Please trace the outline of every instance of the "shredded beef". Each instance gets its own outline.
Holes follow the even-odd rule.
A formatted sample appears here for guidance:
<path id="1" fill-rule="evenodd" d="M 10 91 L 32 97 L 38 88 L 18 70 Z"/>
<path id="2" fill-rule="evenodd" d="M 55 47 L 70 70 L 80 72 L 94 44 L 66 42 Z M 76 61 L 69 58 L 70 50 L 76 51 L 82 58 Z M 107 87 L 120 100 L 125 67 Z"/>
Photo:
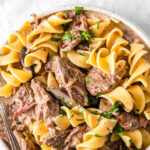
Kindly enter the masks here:
<path id="1" fill-rule="evenodd" d="M 86 83 L 87 90 L 89 91 L 91 95 L 95 96 L 100 93 L 107 93 L 114 89 L 115 88 L 120 84 L 121 80 L 122 73 L 120 77 L 120 72 L 116 73 L 118 74 L 113 75 L 102 72 L 100 69 L 93 67 L 93 68 L 89 70 L 87 77 L 88 77 L 90 82 L 88 83 Z"/>
<path id="2" fill-rule="evenodd" d="M 58 56 L 54 56 L 54 60 L 52 60 L 50 59 L 46 65 L 46 69 L 47 71 L 51 71 L 55 73 L 56 79 L 58 82 L 58 83 L 63 85 L 67 91 L 71 99 L 71 102 L 76 103 L 74 104 L 79 105 L 86 106 L 88 103 L 87 93 L 85 87 L 85 83 L 84 78 L 85 80 L 85 75 L 76 67 L 68 60 L 67 59 L 63 59 Z M 68 106 L 68 103 L 67 104 Z"/>
<path id="3" fill-rule="evenodd" d="M 57 150 L 69 150 L 71 148 L 75 148 L 75 146 L 83 141 L 83 133 L 85 132 L 86 128 L 86 126 L 79 126 L 73 129 L 74 130 L 70 130 L 68 129 L 69 130 L 60 131 L 56 130 L 55 133 L 56 133 L 55 135 L 51 135 L 51 133 L 48 133 L 44 139 L 44 141 L 45 145 L 50 146 L 51 146 Z"/>
<path id="4" fill-rule="evenodd" d="M 118 121 L 119 125 L 125 130 L 134 130 L 140 128 L 146 128 L 149 122 L 149 121 L 145 119 L 142 115 L 136 115 L 132 112 L 129 113 L 124 111 L 122 111 L 117 113 L 113 112 L 113 115 L 115 115 L 115 117 Z M 102 98 L 100 101 L 99 109 L 107 113 L 113 106 L 108 100 Z"/>
<path id="5" fill-rule="evenodd" d="M 68 93 L 65 88 L 61 88 L 57 87 L 55 88 L 48 88 L 47 90 L 58 99 L 59 99 L 61 104 L 63 105 L 67 104 L 68 107 L 74 107 L 75 105 L 75 103 L 68 103 L 71 102 L 70 95 L 69 97 Z"/>
<path id="6" fill-rule="evenodd" d="M 19 132 L 16 130 L 13 131 L 15 138 L 16 136 L 16 139 L 21 150 L 38 150 L 36 146 L 35 146 L 31 140 L 32 139 L 25 140 L 25 139 L 24 135 L 20 132 Z"/>
<path id="7" fill-rule="evenodd" d="M 69 51 L 71 50 L 82 41 L 81 34 L 80 35 L 79 30 L 83 31 L 87 33 L 89 32 L 88 29 L 88 25 L 85 15 L 83 15 L 82 13 L 79 15 L 72 15 L 73 19 L 74 18 L 72 23 L 71 24 L 70 28 L 72 29 L 70 31 L 66 31 L 66 33 L 70 33 L 73 37 L 71 41 L 65 40 L 63 40 L 63 42 L 62 46 L 61 51 Z"/>
<path id="8" fill-rule="evenodd" d="M 58 101 L 53 98 L 41 85 L 38 81 L 37 83 L 33 78 L 31 82 L 31 87 L 33 91 L 34 95 L 34 98 L 37 105 L 36 105 L 35 109 L 36 121 L 39 122 L 40 122 L 42 117 L 43 117 L 44 121 L 47 126 L 47 128 L 51 130 L 51 132 L 54 127 L 53 118 L 57 116 L 59 113 L 59 105 Z"/>

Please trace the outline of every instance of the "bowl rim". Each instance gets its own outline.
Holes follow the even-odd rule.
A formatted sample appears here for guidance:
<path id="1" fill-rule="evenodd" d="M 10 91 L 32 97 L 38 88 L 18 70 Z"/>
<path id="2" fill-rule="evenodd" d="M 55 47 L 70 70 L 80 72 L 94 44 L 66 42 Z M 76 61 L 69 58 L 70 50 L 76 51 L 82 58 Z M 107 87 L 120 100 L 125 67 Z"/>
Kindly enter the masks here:
<path id="1" fill-rule="evenodd" d="M 150 38 L 146 32 L 138 25 L 135 23 L 134 23 L 125 17 L 123 16 L 121 16 L 116 13 L 104 8 L 98 6 L 94 6 L 90 5 L 91 6 L 85 5 L 84 5 L 80 4 L 82 5 L 63 5 L 58 7 L 60 8 L 56 8 L 48 9 L 39 13 L 37 13 L 38 18 L 42 18 L 43 17 L 57 12 L 62 11 L 74 10 L 75 6 L 81 6 L 85 8 L 83 9 L 89 11 L 93 11 L 97 12 L 102 13 L 116 19 L 120 21 L 124 24 L 126 25 L 134 31 L 144 42 L 149 49 L 150 47 Z M 29 19 L 29 21 L 33 22 L 33 19 Z"/>
<path id="2" fill-rule="evenodd" d="M 135 23 L 134 23 L 126 18 L 126 17 L 118 15 L 117 13 L 111 11 L 111 10 L 103 8 L 103 7 L 98 6 L 94 6 L 90 5 L 90 6 L 82 4 L 76 4 L 72 5 L 68 4 L 70 5 L 60 5 L 58 9 L 58 7 L 56 8 L 47 9 L 41 12 L 37 13 L 36 13 L 39 19 L 40 18 L 41 18 L 57 12 L 62 11 L 74 10 L 75 5 L 76 6 L 80 6 L 84 7 L 84 10 L 91 11 L 93 11 L 105 14 L 109 16 L 118 20 L 119 20 L 130 28 L 145 42 L 146 46 L 148 46 L 149 49 L 150 47 L 150 38 L 146 33 L 140 26 Z M 4 149 L 7 150 L 9 149 L 8 145 L 1 139 L 0 140 L 0 144 L 2 144 Z M 31 19 L 28 19 L 28 21 L 33 22 L 33 19 L 29 18 Z M 150 148 L 148 147 L 147 147 L 148 149 Z"/>

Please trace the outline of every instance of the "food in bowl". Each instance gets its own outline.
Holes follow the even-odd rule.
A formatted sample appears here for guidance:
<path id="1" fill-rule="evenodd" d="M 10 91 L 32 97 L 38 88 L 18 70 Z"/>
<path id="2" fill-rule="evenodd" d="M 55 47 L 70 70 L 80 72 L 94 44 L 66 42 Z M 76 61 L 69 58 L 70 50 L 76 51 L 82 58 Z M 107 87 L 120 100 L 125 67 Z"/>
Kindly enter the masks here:
<path id="1" fill-rule="evenodd" d="M 21 149 L 22 150 L 49 150 L 53 149 L 58 150 L 68 150 L 72 149 L 83 150 L 130 149 L 145 149 L 150 143 L 149 123 L 150 117 L 150 63 L 144 57 L 147 53 L 145 44 L 139 36 L 119 20 L 98 12 L 83 10 L 83 7 L 75 7 L 75 10 L 59 12 L 40 18 L 33 14 L 34 20 L 32 23 L 26 21 L 24 25 L 17 31 L 11 34 L 7 43 L 2 47 L 0 59 L 1 75 L 2 80 L 0 90 L 0 96 L 5 97 L 5 105 L 9 122 Z M 1 138 L 8 142 L 7 132 L 1 119 L 0 122 L 1 127 L 0 134 Z"/>

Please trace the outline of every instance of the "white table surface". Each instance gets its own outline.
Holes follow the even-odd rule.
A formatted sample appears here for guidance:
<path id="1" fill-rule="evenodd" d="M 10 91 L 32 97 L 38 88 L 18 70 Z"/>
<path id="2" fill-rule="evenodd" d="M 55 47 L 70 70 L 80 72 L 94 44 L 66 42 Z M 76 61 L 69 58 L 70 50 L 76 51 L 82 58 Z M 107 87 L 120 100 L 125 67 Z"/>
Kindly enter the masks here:
<path id="1" fill-rule="evenodd" d="M 24 22 L 26 19 L 30 18 L 30 14 L 43 12 L 45 10 L 53 8 L 56 8 L 60 6 L 65 5 L 73 4 L 77 6 L 84 5 L 99 6 L 114 12 L 126 18 L 140 26 L 149 36 L 150 34 L 150 0 L 0 0 L 0 46 L 7 40 L 10 33 L 15 30 L 19 28 Z M 1 150 L 5 150 L 1 142 L 0 143 L 0 148 Z"/>

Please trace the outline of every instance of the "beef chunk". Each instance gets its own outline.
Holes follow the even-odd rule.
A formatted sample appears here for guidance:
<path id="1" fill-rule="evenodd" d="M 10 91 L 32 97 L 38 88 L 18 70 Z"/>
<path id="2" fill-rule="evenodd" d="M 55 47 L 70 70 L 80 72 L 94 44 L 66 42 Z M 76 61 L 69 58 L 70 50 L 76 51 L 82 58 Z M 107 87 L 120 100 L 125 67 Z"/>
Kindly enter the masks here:
<path id="1" fill-rule="evenodd" d="M 36 104 L 35 111 L 36 119 L 39 123 L 40 122 L 42 117 L 43 117 L 44 121 L 47 126 L 47 128 L 50 128 L 50 130 L 54 128 L 53 122 L 53 118 L 56 117 L 59 113 L 59 105 L 58 101 L 53 98 L 41 85 L 38 81 L 37 83 L 33 78 L 31 82 L 31 87 L 33 91 L 34 95 L 34 98 L 37 105 Z"/>
<path id="2" fill-rule="evenodd" d="M 103 146 L 101 149 L 102 150 L 119 150 L 120 148 L 120 141 L 115 142 L 107 141 Z"/>
<path id="3" fill-rule="evenodd" d="M 33 119 L 31 115 L 35 113 L 33 112 L 32 114 L 31 112 L 27 114 L 26 112 L 27 112 L 32 109 L 32 106 L 33 108 L 36 104 L 35 102 L 33 93 L 29 83 L 26 83 L 24 84 L 18 89 L 13 98 L 14 102 L 12 108 L 13 106 L 14 118 L 15 119 L 17 119 L 17 116 L 20 121 L 23 119 L 24 120 L 23 122 L 25 121 L 25 117 L 28 118 L 27 120 L 30 118 L 31 121 Z"/>
<path id="4" fill-rule="evenodd" d="M 84 15 L 81 13 L 80 15 L 76 15 L 73 20 L 73 22 L 72 22 L 70 27 L 71 29 L 70 31 L 66 31 L 66 33 L 70 33 L 73 37 L 71 41 L 65 40 L 63 40 L 63 42 L 61 50 L 64 51 L 69 51 L 71 50 L 82 41 L 81 34 L 80 35 L 79 30 L 84 31 L 86 33 L 90 32 L 88 30 L 88 25 L 85 15 Z"/>
<path id="5" fill-rule="evenodd" d="M 84 82 L 85 75 L 76 67 L 68 60 L 67 59 L 63 59 L 58 56 L 54 56 L 54 61 L 50 60 L 49 61 L 46 65 L 46 69 L 47 71 L 51 71 L 55 73 L 56 79 L 58 82 L 58 83 L 63 85 L 63 86 L 67 91 L 71 99 L 71 102 L 76 103 L 74 104 L 79 105 L 86 106 L 88 103 L 87 93 L 85 87 L 85 80 Z M 68 103 L 67 104 L 68 106 Z"/>
<path id="6" fill-rule="evenodd" d="M 48 136 L 47 134 L 44 140 L 44 142 L 47 146 L 51 146 L 53 147 L 57 150 L 69 150 L 71 148 L 75 148 L 76 145 L 82 142 L 83 142 L 83 134 L 85 131 L 86 130 L 86 126 L 79 126 L 77 127 L 72 130 L 68 130 L 60 131 L 56 130 L 55 135 L 51 135 L 51 133 L 48 133 Z"/>
<path id="7" fill-rule="evenodd" d="M 125 130 L 134 130 L 140 128 L 146 128 L 149 122 L 149 121 L 144 118 L 143 116 L 139 115 L 135 115 L 134 113 L 130 112 L 130 113 L 123 111 L 117 113 L 113 112 L 113 115 L 115 115 L 115 117 L 118 121 L 119 125 Z M 99 109 L 107 113 L 113 106 L 108 100 L 102 98 L 100 101 Z"/>
<path id="8" fill-rule="evenodd" d="M 116 117 L 118 120 L 119 125 L 124 129 L 127 130 L 134 130 L 140 128 L 146 128 L 149 122 L 149 121 L 144 118 L 145 117 L 138 115 L 140 116 L 136 116 L 136 115 L 132 113 L 122 112 L 119 114 L 120 115 Z"/>
<path id="9" fill-rule="evenodd" d="M 120 72 L 114 75 L 108 74 L 105 73 L 100 70 L 101 69 L 95 68 L 93 66 L 93 68 L 89 70 L 88 75 L 88 77 L 90 81 L 89 83 L 86 83 L 87 90 L 89 91 L 91 95 L 95 96 L 99 93 L 107 93 L 114 89 L 115 88 L 120 84 L 121 80 L 122 73 L 121 75 Z"/>
<path id="10" fill-rule="evenodd" d="M 33 144 L 32 140 L 28 139 L 29 140 L 25 140 L 25 138 L 22 133 L 19 132 L 15 130 L 13 131 L 15 138 L 16 136 L 16 139 L 21 150 L 38 150 L 36 146 Z"/>
<path id="11" fill-rule="evenodd" d="M 68 93 L 65 88 L 61 88 L 57 87 L 55 88 L 48 88 L 47 90 L 58 99 L 59 99 L 61 104 L 63 105 L 67 104 L 68 107 L 74 107 L 75 105 L 75 103 L 68 103 L 71 102 L 70 95 L 69 97 Z"/>

